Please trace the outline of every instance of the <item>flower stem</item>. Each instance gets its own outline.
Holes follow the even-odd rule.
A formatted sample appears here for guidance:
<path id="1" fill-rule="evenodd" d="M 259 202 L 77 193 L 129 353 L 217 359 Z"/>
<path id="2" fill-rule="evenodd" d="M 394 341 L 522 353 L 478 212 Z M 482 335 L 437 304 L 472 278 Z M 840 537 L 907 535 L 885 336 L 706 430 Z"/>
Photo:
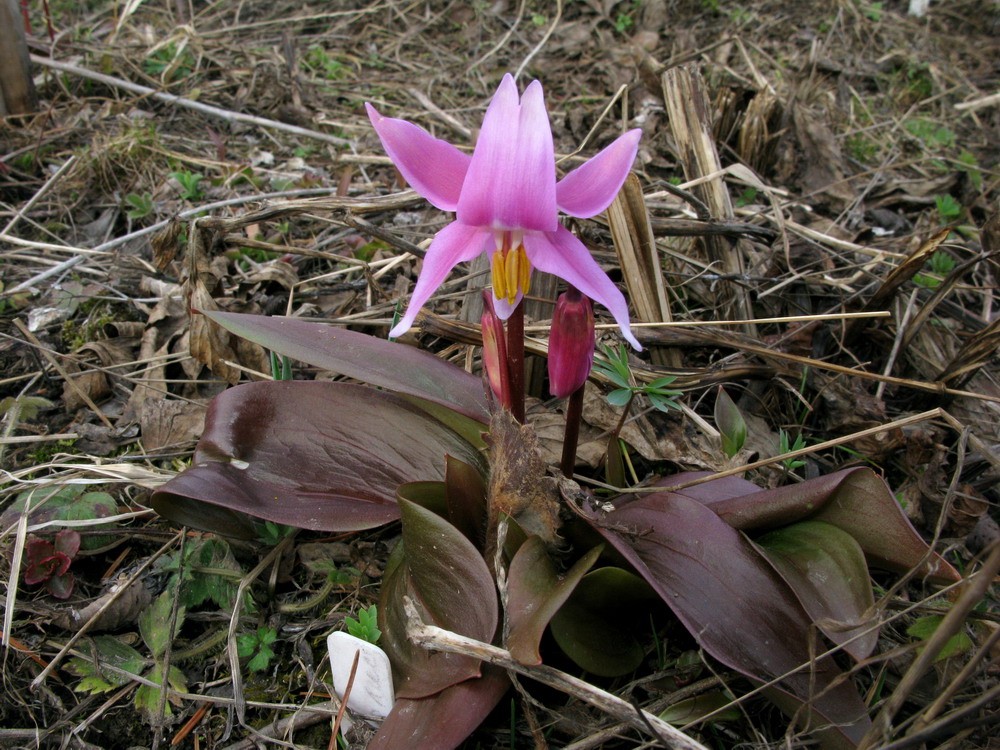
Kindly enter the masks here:
<path id="1" fill-rule="evenodd" d="M 571 394 L 567 403 L 565 428 L 561 462 L 561 469 L 564 476 L 568 478 L 572 477 L 575 463 L 578 445 L 585 387 L 585 383 Z"/>
<path id="2" fill-rule="evenodd" d="M 523 424 L 525 420 L 525 361 L 524 338 L 524 304 L 522 300 L 513 311 L 507 322 L 507 352 L 508 356 L 511 400 L 511 412 L 516 421 Z"/>

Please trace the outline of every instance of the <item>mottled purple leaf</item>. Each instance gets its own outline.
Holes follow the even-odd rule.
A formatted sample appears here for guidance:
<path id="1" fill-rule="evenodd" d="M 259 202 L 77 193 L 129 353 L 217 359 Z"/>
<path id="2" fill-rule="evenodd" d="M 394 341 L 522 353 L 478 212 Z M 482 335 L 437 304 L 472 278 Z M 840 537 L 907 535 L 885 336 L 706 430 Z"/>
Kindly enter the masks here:
<path id="1" fill-rule="evenodd" d="M 616 677 L 631 673 L 641 665 L 645 657 L 645 650 L 636 635 L 637 626 L 645 626 L 650 599 L 659 599 L 644 580 L 621 568 L 603 567 L 588 573 L 575 588 L 568 600 L 550 621 L 550 630 L 561 650 L 583 669 L 594 674 L 607 677 Z M 636 617 L 641 617 L 643 622 L 637 622 Z"/>
<path id="2" fill-rule="evenodd" d="M 153 493 L 151 504 L 158 512 L 176 522 L 231 535 L 246 537 L 255 535 L 248 516 L 302 528 L 332 531 L 351 531 L 383 525 L 400 517 L 395 497 L 398 485 L 415 480 L 443 480 L 446 454 L 480 467 L 482 463 L 475 449 L 452 430 L 394 394 L 365 386 L 324 382 L 278 381 L 246 384 L 224 391 L 210 404 L 204 433 L 193 456 L 193 465 Z"/>
<path id="3" fill-rule="evenodd" d="M 447 508 L 447 517 L 476 547 L 480 552 L 484 549 L 487 517 L 486 485 L 482 471 L 478 468 L 452 456 L 448 456 L 446 464 L 445 489 L 445 497 Z"/>
<path id="4" fill-rule="evenodd" d="M 932 551 L 909 522 L 886 483 L 869 468 L 859 467 L 844 470 L 792 485 L 735 496 L 728 491 L 714 498 L 708 489 L 714 482 L 682 490 L 685 495 L 699 489 L 706 504 L 734 528 L 746 530 L 774 528 L 808 518 L 832 524 L 849 533 L 860 544 L 870 564 L 903 574 L 916 567 L 934 583 L 945 584 L 958 581 L 961 577 L 949 563 Z M 677 476 L 660 481 L 665 485 L 680 484 Z"/>
<path id="5" fill-rule="evenodd" d="M 488 421 L 482 380 L 423 350 L 320 322 L 294 318 L 272 317 L 220 312 L 204 312 L 205 316 L 231 332 L 285 356 L 403 394 L 427 400 L 444 406 L 480 423 Z"/>
<path id="6" fill-rule="evenodd" d="M 806 614 L 786 584 L 738 531 L 729 526 L 705 505 L 683 494 L 652 494 L 626 504 L 594 522 L 597 530 L 633 565 L 673 611 L 702 647 L 717 660 L 757 681 L 767 682 L 794 670 L 778 686 L 798 699 L 810 701 L 823 718 L 852 742 L 858 743 L 869 725 L 866 707 L 849 681 L 838 682 L 841 672 L 830 657 L 815 661 L 809 639 L 816 637 Z"/>
<path id="7" fill-rule="evenodd" d="M 536 665 L 542 662 L 539 646 L 546 627 L 553 616 L 567 600 L 575 587 L 600 556 L 603 545 L 595 547 L 583 555 L 562 577 L 550 556 L 545 542 L 537 536 L 531 536 L 519 547 L 508 569 L 508 590 L 509 598 L 507 608 L 510 630 L 506 644 L 513 657 L 524 665 Z"/>
<path id="8" fill-rule="evenodd" d="M 482 641 L 491 642 L 499 620 L 495 585 L 485 562 L 471 542 L 441 516 L 405 499 L 399 499 L 403 525 L 402 541 L 391 557 L 383 579 L 378 611 L 383 637 L 380 643 L 391 660 L 398 698 L 424 698 L 480 674 L 481 661 L 462 655 L 431 652 L 411 642 L 406 635 L 407 621 L 403 606 L 403 597 L 413 600 L 423 622 Z"/>
<path id="9" fill-rule="evenodd" d="M 873 620 L 874 599 L 863 552 L 851 535 L 835 526 L 819 521 L 804 521 L 766 533 L 754 541 L 792 589 L 813 621 L 832 642 L 844 645 L 845 651 L 858 661 L 865 659 L 873 652 L 878 640 L 877 621 Z"/>
<path id="10" fill-rule="evenodd" d="M 510 683 L 504 671 L 489 664 L 484 664 L 481 678 L 468 679 L 427 698 L 417 699 L 399 698 L 374 737 L 367 746 L 367 750 L 451 750 L 457 747 L 476 729 L 499 702 L 510 687 Z"/>

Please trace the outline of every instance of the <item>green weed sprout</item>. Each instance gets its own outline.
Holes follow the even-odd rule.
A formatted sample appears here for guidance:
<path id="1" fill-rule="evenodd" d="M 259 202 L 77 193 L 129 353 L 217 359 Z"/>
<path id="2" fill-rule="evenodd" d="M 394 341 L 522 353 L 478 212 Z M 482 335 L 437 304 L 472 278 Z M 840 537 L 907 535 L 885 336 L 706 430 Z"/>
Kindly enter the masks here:
<path id="1" fill-rule="evenodd" d="M 199 187 L 199 183 L 203 179 L 203 175 L 183 170 L 168 173 L 170 176 L 177 180 L 181 187 L 181 197 L 186 200 L 192 201 L 202 198 L 203 194 Z"/>
<path id="2" fill-rule="evenodd" d="M 373 644 L 376 644 L 382 634 L 377 625 L 377 605 L 373 604 L 366 609 L 359 610 L 357 619 L 350 617 L 345 618 L 345 623 L 349 634 Z"/>
<path id="3" fill-rule="evenodd" d="M 125 202 L 132 207 L 126 213 L 127 219 L 134 220 L 145 218 L 154 212 L 154 203 L 151 195 L 147 193 L 140 195 L 136 193 L 130 193 L 125 196 Z"/>
<path id="4" fill-rule="evenodd" d="M 720 432 L 722 447 L 728 458 L 733 458 L 744 446 L 747 436 L 747 426 L 744 418 L 736 405 L 720 385 L 714 409 L 714 416 L 716 425 Z"/>
<path id="5" fill-rule="evenodd" d="M 806 443 L 801 434 L 796 436 L 794 443 L 790 444 L 789 435 L 784 429 L 779 429 L 779 453 L 783 454 L 806 447 Z M 782 460 L 782 465 L 789 471 L 799 468 L 805 465 L 805 461 L 798 458 L 790 458 Z"/>
<path id="6" fill-rule="evenodd" d="M 271 646 L 277 639 L 277 631 L 267 626 L 259 626 L 256 631 L 241 634 L 237 636 L 237 653 L 242 658 L 251 657 L 246 667 L 251 671 L 261 671 L 267 668 L 275 654 Z"/>
<path id="7" fill-rule="evenodd" d="M 610 346 L 601 346 L 606 361 L 595 361 L 594 368 L 606 376 L 618 387 L 608 394 L 608 402 L 615 406 L 626 406 L 636 394 L 645 394 L 656 409 L 666 412 L 670 409 L 681 409 L 674 400 L 682 392 L 665 388 L 677 379 L 671 376 L 657 379 L 645 385 L 634 385 L 625 347 L 622 343 L 616 353 Z"/>

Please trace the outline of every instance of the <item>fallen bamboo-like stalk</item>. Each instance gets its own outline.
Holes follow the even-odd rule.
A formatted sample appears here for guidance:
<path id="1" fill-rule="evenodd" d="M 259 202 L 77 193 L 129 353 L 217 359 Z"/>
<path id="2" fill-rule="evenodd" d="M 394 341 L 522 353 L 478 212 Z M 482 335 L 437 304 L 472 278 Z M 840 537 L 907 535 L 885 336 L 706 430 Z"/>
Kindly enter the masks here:
<path id="1" fill-rule="evenodd" d="M 430 625 L 423 624 L 415 606 L 409 597 L 404 597 L 403 603 L 407 618 L 407 635 L 412 641 L 429 650 L 466 655 L 477 658 L 560 690 L 610 714 L 620 721 L 648 734 L 653 733 L 657 739 L 674 750 L 708 750 L 703 745 L 653 714 L 639 709 L 618 697 L 564 672 L 545 665 L 527 666 L 517 662 L 507 650 Z"/>

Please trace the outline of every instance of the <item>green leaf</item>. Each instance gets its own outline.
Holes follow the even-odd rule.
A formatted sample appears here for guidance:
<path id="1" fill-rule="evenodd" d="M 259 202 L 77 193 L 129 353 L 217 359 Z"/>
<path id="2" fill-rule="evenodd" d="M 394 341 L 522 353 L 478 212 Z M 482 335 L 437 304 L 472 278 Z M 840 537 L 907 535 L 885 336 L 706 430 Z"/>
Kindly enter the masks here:
<path id="1" fill-rule="evenodd" d="M 135 706 L 146 715 L 147 719 L 152 719 L 158 715 L 162 692 L 160 688 L 147 685 L 140 685 L 136 692 L 134 700 Z M 186 678 L 183 672 L 175 666 L 170 666 L 168 673 L 168 688 L 180 692 L 187 692 Z M 151 681 L 161 685 L 163 678 L 162 665 L 156 664 L 146 677 Z M 165 706 L 164 715 L 168 717 L 173 715 L 171 704 L 180 705 L 180 698 L 172 698 L 168 696 Z"/>
<path id="2" fill-rule="evenodd" d="M 29 524 L 37 524 L 54 521 L 92 520 L 112 516 L 117 512 L 117 503 L 111 495 L 105 492 L 82 492 L 79 486 L 65 485 L 57 488 L 50 487 L 29 489 L 19 494 L 15 500 L 0 516 L 0 526 L 6 527 L 16 522 L 18 517 L 29 507 Z M 88 535 L 81 540 L 82 549 L 93 549 L 107 544 L 108 539 L 97 535 Z M 88 530 L 113 528 L 103 524 Z"/>
<path id="3" fill-rule="evenodd" d="M 145 643 L 152 653 L 154 658 L 158 659 L 165 651 L 167 647 L 178 634 L 183 623 L 185 614 L 184 607 L 179 607 L 173 632 L 169 627 L 174 595 L 169 588 L 153 600 L 150 607 L 143 612 L 139 619 L 139 629 Z"/>
<path id="4" fill-rule="evenodd" d="M 710 692 L 680 701 L 670 706 L 659 714 L 659 718 L 677 726 L 682 726 L 699 721 L 705 716 L 714 712 L 732 702 L 732 698 L 721 692 Z M 738 706 L 733 706 L 713 716 L 709 721 L 736 721 L 742 719 L 742 713 Z"/>
<path id="5" fill-rule="evenodd" d="M 272 649 L 268 646 L 261 644 L 260 648 L 256 655 L 247 663 L 247 668 L 251 671 L 260 671 L 266 669 L 275 654 Z"/>
<path id="6" fill-rule="evenodd" d="M 622 388 L 612 391 L 608 395 L 608 402 L 612 405 L 621 407 L 626 405 L 629 401 L 632 394 L 631 390 Z"/>
<path id="7" fill-rule="evenodd" d="M 877 644 L 879 631 L 870 620 L 874 601 L 863 551 L 851 535 L 835 526 L 818 521 L 803 521 L 765 534 L 755 540 L 768 560 L 791 587 L 813 621 L 830 640 L 837 644 L 843 644 L 846 651 L 859 662 L 871 655 Z"/>
<path id="8" fill-rule="evenodd" d="M 350 617 L 345 618 L 345 624 L 350 635 L 373 644 L 377 643 L 382 634 L 381 630 L 377 627 L 377 605 L 373 604 L 367 608 L 359 610 L 357 619 Z"/>
<path id="9" fill-rule="evenodd" d="M 717 427 L 720 431 L 723 449 L 728 458 L 732 458 L 742 449 L 747 437 L 747 425 L 741 412 L 723 388 L 720 385 L 714 409 L 714 416 Z"/>
<path id="10" fill-rule="evenodd" d="M 907 628 L 907 634 L 921 641 L 926 641 L 930 639 L 944 620 L 944 615 L 928 615 L 919 618 Z M 936 657 L 936 661 L 940 661 L 956 655 L 970 651 L 973 647 L 973 643 L 967 634 L 960 630 L 947 640 Z"/>
<path id="11" fill-rule="evenodd" d="M 645 622 L 646 615 L 639 616 L 657 597 L 648 584 L 638 577 L 620 568 L 604 567 L 586 574 L 574 589 L 568 599 L 551 620 L 550 627 L 553 636 L 559 646 L 578 666 L 596 675 L 611 677 L 626 675 L 638 668 L 644 660 L 645 652 L 637 637 L 637 627 Z"/>
<path id="12" fill-rule="evenodd" d="M 669 376 L 665 377 L 659 378 L 651 382 L 646 386 L 646 391 L 655 390 L 659 391 L 661 389 L 677 380 L 676 376 Z M 664 392 L 672 395 L 679 395 L 680 391 L 669 390 Z"/>
<path id="13" fill-rule="evenodd" d="M 146 664 L 144 657 L 135 649 L 112 636 L 98 635 L 84 641 L 80 645 L 81 650 L 89 649 L 90 653 L 89 658 L 73 657 L 68 664 L 70 671 L 84 678 L 75 689 L 81 692 L 101 693 L 125 685 L 131 680 L 129 676 L 116 671 L 101 668 L 107 665 L 112 666 L 137 676 L 141 674 Z"/>

